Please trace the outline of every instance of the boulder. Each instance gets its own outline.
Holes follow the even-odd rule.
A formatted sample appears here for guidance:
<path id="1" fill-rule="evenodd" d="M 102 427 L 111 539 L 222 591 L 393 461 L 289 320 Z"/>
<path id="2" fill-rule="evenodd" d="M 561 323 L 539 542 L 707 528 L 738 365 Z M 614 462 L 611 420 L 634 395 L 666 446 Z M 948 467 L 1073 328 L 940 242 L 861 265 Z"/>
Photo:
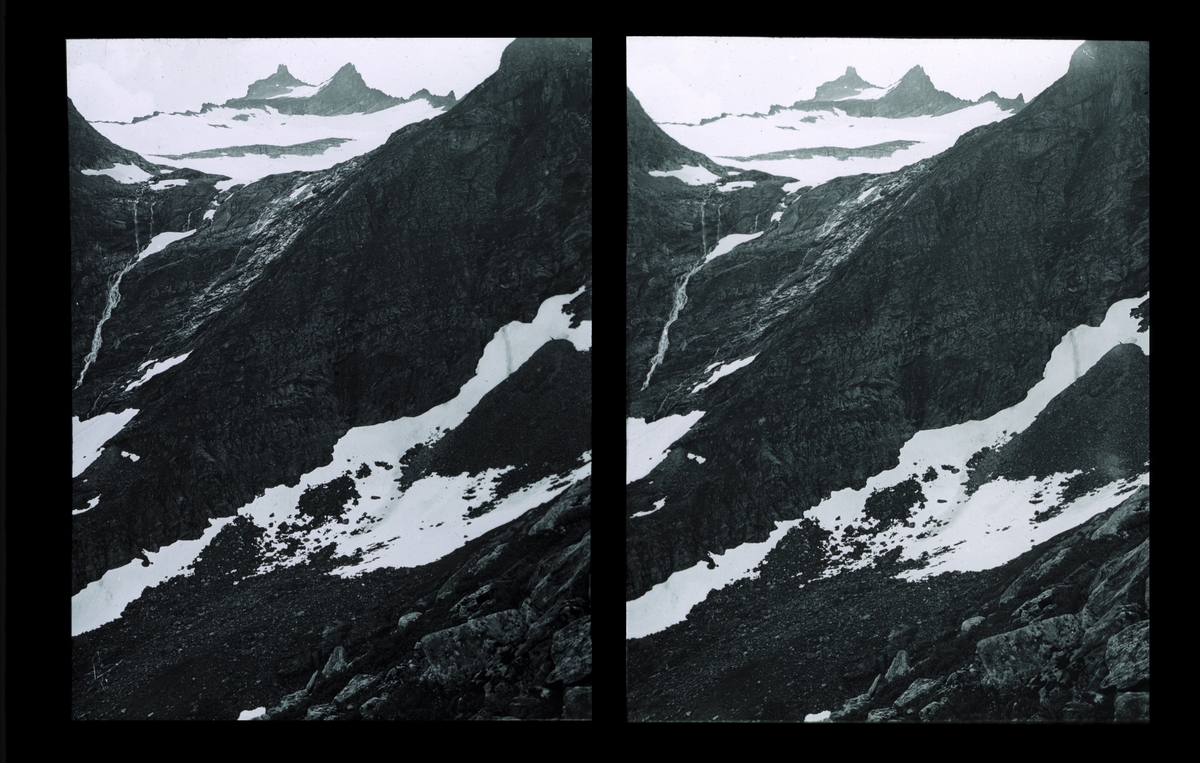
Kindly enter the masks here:
<path id="1" fill-rule="evenodd" d="M 364 702 L 360 709 L 361 717 L 365 720 L 376 720 L 380 719 L 380 715 L 385 697 L 373 697 Z"/>
<path id="2" fill-rule="evenodd" d="M 1114 707 L 1114 721 L 1123 722 L 1149 722 L 1149 692 L 1125 692 L 1117 694 Z"/>
<path id="3" fill-rule="evenodd" d="M 1128 499 L 1121 503 L 1112 513 L 1105 522 L 1092 532 L 1090 539 L 1096 540 L 1106 536 L 1119 534 L 1149 522 L 1149 487 L 1142 486 Z"/>
<path id="4" fill-rule="evenodd" d="M 912 669 L 908 662 L 908 656 L 906 650 L 899 650 L 885 676 L 885 681 L 888 683 L 901 680 L 908 676 Z"/>
<path id="5" fill-rule="evenodd" d="M 1148 681 L 1150 676 L 1149 657 L 1150 624 L 1148 619 L 1128 627 L 1108 640 L 1105 657 L 1109 672 L 1101 684 L 1101 689 L 1114 688 L 1121 690 L 1132 688 L 1142 681 Z"/>
<path id="6" fill-rule="evenodd" d="M 309 721 L 316 720 L 324 720 L 338 709 L 335 704 L 326 704 L 316 705 L 310 708 L 307 713 L 305 719 Z"/>
<path id="7" fill-rule="evenodd" d="M 357 696 L 373 687 L 380 680 L 380 675 L 358 674 L 352 678 L 342 690 L 334 697 L 334 703 L 340 706 L 344 706 L 348 704 Z"/>
<path id="8" fill-rule="evenodd" d="M 832 712 L 830 716 L 830 720 L 861 720 L 865 715 L 866 708 L 870 701 L 870 694 L 866 693 L 852 698 L 846 701 L 841 710 Z"/>
<path id="9" fill-rule="evenodd" d="M 1082 634 L 1082 629 L 1078 617 L 1074 615 L 1063 615 L 1034 623 L 1021 629 L 1000 634 L 981 640 L 976 648 L 984 669 L 982 680 L 985 685 L 997 688 L 1015 689 L 1023 686 L 1061 655 L 1075 648 Z"/>
<path id="10" fill-rule="evenodd" d="M 591 619 L 590 614 L 574 621 L 554 634 L 551 649 L 551 655 L 555 666 L 549 677 L 547 682 L 562 681 L 568 685 L 577 683 L 587 678 L 592 673 L 592 656 Z"/>
<path id="11" fill-rule="evenodd" d="M 402 616 L 397 623 L 397 627 L 400 633 L 404 633 L 415 624 L 415 622 L 421 618 L 422 612 L 410 612 Z"/>
<path id="12" fill-rule="evenodd" d="M 308 696 L 308 692 L 305 688 L 284 697 L 277 706 L 271 708 L 267 711 L 267 715 L 274 717 L 284 712 L 295 708 L 301 705 Z"/>
<path id="13" fill-rule="evenodd" d="M 416 644 L 416 649 L 423 654 L 428 664 L 421 678 L 449 687 L 464 682 L 486 667 L 489 661 L 495 657 L 499 647 L 518 643 L 524 635 L 526 627 L 524 619 L 518 610 L 513 609 L 499 612 L 469 621 L 464 624 L 426 635 Z"/>
<path id="14" fill-rule="evenodd" d="M 323 676 L 327 678 L 331 677 L 347 669 L 347 665 L 344 648 L 339 644 L 333 650 L 322 672 Z"/>
<path id="15" fill-rule="evenodd" d="M 984 621 L 984 616 L 978 615 L 965 620 L 961 625 L 960 632 L 964 634 L 968 633 L 973 629 Z"/>
<path id="16" fill-rule="evenodd" d="M 1086 605 L 1081 613 L 1089 623 L 1109 611 L 1114 604 L 1136 602 L 1144 598 L 1145 580 L 1148 576 L 1149 566 L 1149 538 L 1118 559 L 1112 560 L 1105 564 L 1096 575 L 1091 587 Z"/>
<path id="17" fill-rule="evenodd" d="M 592 715 L 591 707 L 592 703 L 592 687 L 588 686 L 568 687 L 564 692 L 563 709 L 563 719 L 591 719 Z"/>
<path id="18" fill-rule="evenodd" d="M 895 700 L 894 705 L 900 708 L 904 708 L 915 704 L 919 706 L 920 702 L 931 696 L 941 685 L 943 679 L 917 678 L 900 697 Z"/>
<path id="19" fill-rule="evenodd" d="M 873 710 L 868 713 L 867 718 L 867 722 L 884 722 L 893 720 L 898 717 L 898 711 L 893 707 L 886 707 Z"/>

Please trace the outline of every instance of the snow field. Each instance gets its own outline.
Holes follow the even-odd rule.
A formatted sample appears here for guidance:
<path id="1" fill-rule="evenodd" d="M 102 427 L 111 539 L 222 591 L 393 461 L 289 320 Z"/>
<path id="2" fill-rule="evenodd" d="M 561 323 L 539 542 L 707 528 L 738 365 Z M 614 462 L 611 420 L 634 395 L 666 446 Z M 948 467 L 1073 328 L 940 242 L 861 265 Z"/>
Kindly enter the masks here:
<path id="1" fill-rule="evenodd" d="M 142 370 L 149 362 L 154 364 L 147 370 L 140 379 L 127 385 L 125 391 L 127 392 L 145 383 L 151 378 L 167 370 L 172 367 L 181 363 L 189 357 L 190 352 L 182 355 L 162 361 L 149 361 L 143 364 L 138 370 Z"/>
<path id="2" fill-rule="evenodd" d="M 635 513 L 630 516 L 630 518 L 635 518 L 651 514 L 661 509 L 665 505 L 666 499 L 664 498 L 654 502 L 654 508 L 650 510 Z"/>
<path id="3" fill-rule="evenodd" d="M 574 293 L 544 300 L 533 323 L 512 322 L 501 328 L 485 348 L 474 375 L 453 399 L 418 416 L 352 429 L 335 445 L 332 462 L 305 475 L 295 487 L 276 486 L 240 510 L 266 531 L 262 541 L 264 560 L 259 572 L 304 561 L 304 552 L 289 560 L 277 559 L 272 547 L 279 542 L 278 524 L 306 526 L 311 522 L 297 511 L 299 498 L 308 487 L 324 484 L 349 471 L 354 476 L 362 463 L 368 464 L 371 474 L 354 482 L 361 497 L 357 506 L 347 505 L 344 517 L 350 524 L 329 523 L 301 533 L 300 539 L 307 552 L 335 541 L 340 555 L 363 550 L 365 561 L 337 572 L 348 576 L 383 567 L 409 567 L 431 562 L 487 531 L 543 503 L 590 474 L 590 452 L 581 455 L 581 465 L 568 475 L 551 476 L 511 495 L 486 514 L 472 521 L 462 515 L 491 499 L 496 480 L 512 467 L 489 470 L 480 475 L 426 476 L 401 493 L 396 481 L 402 471 L 374 465 L 378 460 L 394 466 L 413 445 L 434 443 L 447 431 L 462 422 L 482 397 L 516 370 L 545 343 L 554 339 L 569 339 L 580 352 L 590 350 L 591 321 L 583 321 L 578 328 L 570 328 L 571 318 L 561 308 L 584 291 L 582 287 Z"/>
<path id="4" fill-rule="evenodd" d="M 209 525 L 200 539 L 179 541 L 163 548 L 158 552 L 144 552 L 151 565 L 145 567 L 140 559 L 134 559 L 125 566 L 108 571 L 100 580 L 92 582 L 83 590 L 73 596 L 71 604 L 71 636 L 77 636 L 118 618 L 128 604 L 138 598 L 144 590 L 179 575 L 192 575 L 188 568 L 197 559 L 201 552 L 234 517 L 209 519 Z"/>
<path id="5" fill-rule="evenodd" d="M 626 453 L 627 457 L 627 484 L 646 477 L 657 465 L 666 459 L 670 446 L 690 430 L 693 425 L 704 415 L 705 411 L 694 411 L 684 415 L 673 415 L 651 422 L 638 418 L 627 419 Z"/>
<path id="6" fill-rule="evenodd" d="M 461 422 L 480 399 L 523 363 L 544 343 L 553 339 L 567 339 L 580 351 L 590 351 L 591 321 L 571 329 L 571 317 L 561 309 L 584 290 L 582 286 L 574 293 L 545 299 L 532 323 L 513 322 L 504 326 L 488 344 L 473 376 L 461 389 L 458 397 L 419 416 L 351 430 L 335 445 L 333 462 L 304 476 L 296 487 L 277 486 L 238 511 L 264 528 L 264 562 L 256 572 L 260 574 L 280 565 L 266 549 L 277 541 L 279 522 L 303 524 L 296 505 L 305 488 L 325 483 L 348 471 L 356 473 L 361 463 L 369 463 L 372 475 L 356 481 L 360 504 L 345 513 L 351 524 L 329 523 L 302 536 L 302 551 L 290 564 L 304 562 L 305 554 L 334 541 L 343 555 L 361 549 L 366 553 L 363 563 L 336 571 L 344 577 L 387 566 L 412 566 L 427 563 L 556 496 L 590 474 L 591 452 L 579 457 L 580 466 L 567 474 L 548 477 L 511 494 L 484 516 L 466 521 L 461 513 L 491 498 L 495 479 L 509 469 L 489 470 L 482 475 L 450 477 L 432 475 L 416 482 L 406 494 L 397 492 L 395 463 L 414 443 L 436 441 L 445 431 Z M 147 555 L 151 565 L 144 567 L 139 559 L 109 572 L 72 598 L 72 636 L 89 631 L 119 617 L 126 605 L 139 597 L 144 590 L 188 571 L 208 543 L 235 517 L 212 519 L 201 540 L 179 541 Z M 139 411 L 132 408 L 120 414 L 103 414 L 84 422 L 74 419 L 75 477 L 99 454 L 99 448 Z M 348 534 L 363 522 L 376 526 L 357 536 Z M 462 495 L 473 487 L 479 495 L 469 500 Z M 388 461 L 394 469 L 375 466 L 375 461 Z M 336 528 L 346 529 L 334 537 Z"/>
<path id="7" fill-rule="evenodd" d="M 380 147 L 392 133 L 409 124 L 435 117 L 444 111 L 419 100 L 370 114 L 325 116 L 281 114 L 273 108 L 244 110 L 220 107 L 198 116 L 162 115 L 133 124 L 92 123 L 93 127 L 108 139 L 157 163 L 192 168 L 209 173 L 229 176 L 231 180 L 217 183 L 218 190 L 224 190 L 237 184 L 247 184 L 271 174 L 322 170 Z M 258 144 L 283 146 L 299 144 L 332 137 L 345 138 L 350 141 L 316 156 L 286 156 L 275 159 L 262 155 L 177 160 L 167 159 L 162 155 L 179 155 L 206 150 Z M 147 176 L 120 182 L 139 182 L 151 176 Z M 232 119 L 240 115 L 250 117 L 244 121 Z"/>
<path id="8" fill-rule="evenodd" d="M 119 432 L 140 410 L 131 408 L 117 413 L 105 413 L 83 421 L 73 416 L 72 440 L 73 464 L 72 477 L 78 477 L 100 454 L 105 443 Z"/>
<path id="9" fill-rule="evenodd" d="M 72 511 L 72 514 L 75 515 L 81 514 L 86 512 L 98 505 L 100 497 L 98 494 L 97 496 L 89 500 L 89 504 L 86 508 Z"/>
<path id="10" fill-rule="evenodd" d="M 189 237 L 197 231 L 193 230 L 181 232 L 166 232 L 155 235 L 148 246 L 139 254 L 138 259 L 139 262 L 149 256 L 163 250 L 176 241 Z"/>
<path id="11" fill-rule="evenodd" d="M 979 571 L 1001 565 L 1038 544 L 1119 504 L 1139 485 L 1149 484 L 1149 472 L 1110 484 L 1071 502 L 1055 517 L 1035 523 L 1034 515 L 1058 504 L 1067 474 L 1057 474 L 1040 481 L 1031 478 L 1018 482 L 1000 479 L 982 486 L 973 496 L 966 496 L 966 461 L 984 446 L 998 447 L 1029 426 L 1050 400 L 1069 386 L 1118 343 L 1134 343 L 1149 355 L 1149 332 L 1140 333 L 1130 311 L 1150 296 L 1144 296 L 1114 303 L 1098 327 L 1081 325 L 1068 332 L 1052 352 L 1040 382 L 1032 388 L 1022 402 L 983 421 L 971 421 L 940 429 L 919 432 L 902 447 L 897 467 L 871 477 L 862 490 L 841 489 L 803 515 L 834 534 L 826 548 L 833 560 L 825 576 L 867 566 L 891 548 L 902 547 L 901 558 L 911 561 L 929 553 L 928 567 L 901 573 L 902 579 L 917 580 L 947 571 Z M 765 544 L 744 544 L 726 554 L 738 553 L 738 566 L 747 572 L 731 577 L 728 562 L 710 571 L 703 562 L 676 573 L 638 599 L 627 603 L 627 639 L 652 634 L 684 620 L 691 608 L 718 589 L 742 577 L 749 577 L 786 531 L 803 520 L 776 522 L 776 530 Z M 854 545 L 846 532 L 851 526 L 872 527 L 877 523 L 864 515 L 865 500 L 875 490 L 891 487 L 915 474 L 919 482 L 931 466 L 937 478 L 920 484 L 926 500 L 924 509 L 913 508 L 910 519 L 915 528 L 894 525 L 882 534 L 857 536 L 870 547 L 858 560 L 836 561 L 849 555 Z M 943 469 L 943 464 L 960 470 L 956 473 Z"/>
<path id="12" fill-rule="evenodd" d="M 150 188 L 153 190 L 162 190 L 166 188 L 187 185 L 189 181 L 185 179 L 168 179 L 153 183 Z"/>
<path id="13" fill-rule="evenodd" d="M 721 238 L 715 248 L 706 255 L 705 263 L 730 252 L 738 245 L 757 238 L 764 234 L 762 231 L 749 234 L 730 234 Z"/>
<path id="14" fill-rule="evenodd" d="M 736 181 L 736 182 L 724 184 L 725 185 L 718 186 L 718 191 L 723 192 L 729 192 L 743 188 L 748 188 L 753 187 L 757 183 L 754 181 Z"/>
<path id="15" fill-rule="evenodd" d="M 701 185 L 714 182 L 719 179 L 719 177 L 703 167 L 684 165 L 681 170 L 667 171 L 650 171 L 649 174 L 654 177 L 674 177 L 690 185 Z"/>
<path id="16" fill-rule="evenodd" d="M 143 182 L 154 177 L 135 165 L 116 164 L 111 168 L 98 170 L 88 169 L 80 170 L 83 175 L 105 175 L 123 184 L 133 184 Z"/>
<path id="17" fill-rule="evenodd" d="M 979 126 L 999 121 L 1012 114 L 988 102 L 943 115 L 893 119 L 877 117 L 850 117 L 842 110 L 808 112 L 787 110 L 768 117 L 728 117 L 700 126 L 660 124 L 660 128 L 677 141 L 718 161 L 744 169 L 754 169 L 798 179 L 799 186 L 815 186 L 838 177 L 866 173 L 888 173 L 933 156 L 951 147 L 962 134 Z M 750 156 L 794 149 L 827 147 L 860 148 L 895 140 L 912 140 L 920 143 L 897 151 L 892 156 L 879 158 L 857 157 L 841 160 L 831 157 L 795 159 L 740 161 L 729 157 Z M 814 123 L 801 121 L 816 116 Z"/>
<path id="18" fill-rule="evenodd" d="M 711 554 L 716 567 L 710 570 L 706 561 L 697 562 L 693 567 L 675 573 L 642 596 L 626 603 L 626 639 L 640 638 L 658 632 L 684 620 L 691 609 L 705 599 L 711 591 L 723 588 L 743 578 L 756 578 L 758 574 L 755 569 L 791 528 L 799 524 L 800 519 L 776 523 L 776 528 L 765 541 L 758 543 L 747 543 L 720 554 Z"/>

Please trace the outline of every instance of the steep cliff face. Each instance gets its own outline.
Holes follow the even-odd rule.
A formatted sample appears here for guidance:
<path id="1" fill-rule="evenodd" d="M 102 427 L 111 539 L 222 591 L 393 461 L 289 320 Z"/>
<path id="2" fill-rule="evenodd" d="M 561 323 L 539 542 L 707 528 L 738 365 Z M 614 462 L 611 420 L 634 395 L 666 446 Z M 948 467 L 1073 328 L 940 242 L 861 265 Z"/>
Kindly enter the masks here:
<path id="1" fill-rule="evenodd" d="M 630 462 L 627 489 L 627 605 L 630 715 L 634 719 L 801 720 L 826 708 L 841 720 L 1144 720 L 1148 718 L 1148 342 L 1149 303 L 1148 80 L 1145 45 L 1091 42 L 1075 53 L 1068 74 L 1012 118 L 965 133 L 950 150 L 896 173 L 839 178 L 741 211 L 774 219 L 761 235 L 710 261 L 694 208 L 728 182 L 653 190 L 648 173 L 630 166 L 627 327 L 630 447 L 644 462 Z M 1016 429 L 971 435 L 967 429 L 1009 414 L 1065 358 L 1063 388 Z M 1086 345 L 1120 318 L 1125 344 L 1088 356 Z M 941 434 L 965 449 L 959 461 L 915 453 Z M 951 530 L 965 533 L 918 557 L 908 546 Z M 681 606 L 671 623 L 643 629 L 644 613 Z M 977 561 L 938 575 L 939 557 L 960 553 Z M 1104 506 L 1067 523 L 1061 514 L 1101 496 Z M 686 302 L 670 316 L 672 287 L 686 280 Z M 669 319 L 670 346 L 656 359 L 654 348 Z M 1014 552 L 990 564 L 981 558 L 1008 544 Z M 670 239 L 693 256 L 667 256 Z"/>
<path id="2" fill-rule="evenodd" d="M 146 630 L 169 613 L 177 643 L 207 616 L 216 627 L 182 661 L 163 661 L 160 646 L 136 652 L 101 685 L 85 681 L 86 666 L 76 671 L 76 717 L 112 717 L 119 711 L 106 685 L 167 717 L 229 717 L 239 702 L 275 706 L 283 696 L 306 690 L 305 707 L 332 699 L 353 682 L 335 666 L 309 685 L 311 647 L 318 650 L 321 669 L 339 646 L 347 663 L 385 667 L 370 693 L 317 717 L 577 717 L 590 711 L 590 543 L 589 538 L 591 226 L 590 46 L 586 41 L 515 43 L 504 67 L 445 116 L 401 129 L 379 149 L 323 172 L 274 175 L 214 198 L 194 234 L 140 260 L 131 240 L 118 306 L 104 324 L 104 342 L 73 399 L 77 418 L 133 410 L 132 417 L 75 478 L 72 593 L 136 558 L 153 568 L 172 543 L 216 532 L 189 578 L 172 578 L 132 603 L 126 615 L 83 636 L 95 654 L 152 639 Z M 399 530 L 447 547 L 416 569 L 345 572 L 397 539 L 341 554 L 320 531 L 350 538 L 393 516 L 397 500 L 414 516 L 424 510 L 406 490 L 495 472 L 448 502 L 473 500 L 470 516 L 449 515 Z M 334 448 L 351 429 L 369 439 L 373 457 L 332 465 Z M 259 616 L 287 591 L 288 622 L 267 627 Z M 256 514 L 248 506 L 294 487 L 299 500 Z M 353 638 L 331 625 L 317 643 L 311 629 L 357 617 Z M 173 685 L 176 675 L 196 676 L 196 691 Z M 390 425 L 391 438 L 361 433 L 373 425 Z M 468 645 L 476 656 L 457 668 L 449 666 Z M 382 708 L 383 696 L 393 689 L 408 698 Z M 414 642 L 429 637 L 422 657 L 410 663 Z M 442 525 L 457 523 L 468 533 L 451 540 Z M 458 411 L 434 427 L 429 411 Z M 399 617 L 421 612 L 420 627 Z M 237 655 L 218 654 L 236 639 Z M 171 701 L 154 699 L 171 685 Z M 230 671 L 245 677 L 225 686 Z M 80 211 L 83 229 L 96 223 Z"/>
<path id="3" fill-rule="evenodd" d="M 749 540 L 762 540 L 777 519 L 793 518 L 828 495 L 893 465 L 900 445 L 915 432 L 989 415 L 1019 401 L 1039 377 L 1053 347 L 1073 325 L 1098 322 L 1111 303 L 1144 294 L 1148 285 L 1148 115 L 1146 101 L 1132 83 L 1144 80 L 1145 57 L 1129 46 L 1114 45 L 1098 60 L 1077 53 L 1068 74 L 1016 117 L 963 135 L 952 150 L 893 175 L 843 178 L 798 194 L 774 229 L 698 272 L 688 283 L 688 305 L 671 328 L 674 341 L 648 390 L 631 395 L 630 416 L 652 418 L 700 409 L 707 412 L 679 445 L 712 460 L 696 475 L 672 477 L 669 467 L 651 490 L 643 481 L 629 486 L 630 513 L 659 497 L 665 479 L 682 500 L 629 526 L 627 592 L 631 598 L 706 555 Z M 710 364 L 753 355 L 754 373 L 736 373 L 700 394 L 691 394 Z M 631 254 L 626 271 L 631 289 L 680 274 L 679 264 L 649 268 Z M 643 299 L 634 304 L 628 328 L 630 345 L 650 343 L 655 322 L 640 316 L 661 306 Z M 1074 99 L 1111 104 L 1103 113 Z M 640 214 L 639 198 L 631 193 L 631 218 Z M 689 533 L 676 532 L 686 510 Z"/>

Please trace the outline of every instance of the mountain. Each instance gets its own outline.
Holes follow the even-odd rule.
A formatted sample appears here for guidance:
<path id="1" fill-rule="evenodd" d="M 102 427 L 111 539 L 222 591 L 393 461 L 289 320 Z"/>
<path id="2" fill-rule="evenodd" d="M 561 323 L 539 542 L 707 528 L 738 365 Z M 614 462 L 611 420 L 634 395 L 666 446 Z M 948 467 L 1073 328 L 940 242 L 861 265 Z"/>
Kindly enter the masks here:
<path id="1" fill-rule="evenodd" d="M 255 81 L 248 88 L 246 98 L 250 99 L 257 98 L 269 98 L 287 94 L 297 87 L 310 87 L 312 86 L 292 76 L 285 65 L 280 64 L 275 73 L 263 79 Z"/>
<path id="2" fill-rule="evenodd" d="M 293 97 L 285 95 L 260 95 L 258 91 L 268 91 L 291 92 L 291 84 L 285 91 L 280 80 L 272 82 L 272 78 L 279 77 L 280 71 L 265 80 L 258 81 L 251 85 L 247 97 L 227 100 L 223 106 L 242 109 L 271 107 L 284 114 L 307 114 L 327 116 L 357 113 L 371 113 L 402 104 L 401 99 L 390 96 L 376 89 L 368 87 L 353 64 L 347 63 L 314 93 L 303 97 Z M 281 66 L 282 72 L 286 74 L 286 68 Z"/>
<path id="3" fill-rule="evenodd" d="M 711 211 L 666 186 L 656 190 L 632 164 L 627 253 L 627 619 L 631 719 L 793 719 L 830 710 L 845 720 L 1143 719 L 1148 717 L 1148 396 L 1148 45 L 1089 42 L 1076 51 L 1066 75 L 1009 119 L 968 130 L 948 150 L 887 175 L 847 175 L 809 189 L 780 189 L 728 217 L 714 239 Z M 884 98 L 898 114 L 938 101 L 923 72 L 914 69 Z M 778 220 L 761 230 L 751 220 L 757 215 Z"/>
<path id="4" fill-rule="evenodd" d="M 113 233 L 72 247 L 75 267 L 122 275 L 81 282 L 79 295 L 105 308 L 102 333 L 92 313 L 79 312 L 75 332 L 93 340 L 90 360 L 77 337 L 72 575 L 74 718 L 231 718 L 255 708 L 273 718 L 585 717 L 590 714 L 590 540 L 591 46 L 587 40 L 517 40 L 504 52 L 499 69 L 444 115 L 401 128 L 377 149 L 326 170 L 271 175 L 243 187 L 208 194 L 187 218 L 149 181 L 72 174 L 72 184 L 91 182 Z M 320 91 L 335 111 L 362 93 L 361 77 L 347 66 Z M 106 224 L 72 199 L 72 231 Z"/>
<path id="5" fill-rule="evenodd" d="M 813 100 L 821 101 L 838 99 L 856 95 L 867 89 L 873 89 L 878 87 L 867 82 L 860 77 L 854 67 L 848 66 L 844 75 L 818 86 Z"/>

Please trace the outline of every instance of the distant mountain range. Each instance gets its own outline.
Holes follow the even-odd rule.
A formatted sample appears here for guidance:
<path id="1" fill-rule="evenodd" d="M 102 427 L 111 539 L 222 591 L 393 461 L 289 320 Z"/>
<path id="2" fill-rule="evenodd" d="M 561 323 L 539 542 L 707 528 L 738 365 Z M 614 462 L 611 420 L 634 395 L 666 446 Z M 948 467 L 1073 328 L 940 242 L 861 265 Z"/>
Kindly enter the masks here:
<path id="1" fill-rule="evenodd" d="M 975 101 L 961 99 L 937 89 L 923 68 L 918 65 L 910 69 L 899 81 L 886 88 L 871 84 L 860 77 L 854 67 L 849 66 L 843 75 L 818 86 L 813 99 L 796 101 L 789 106 L 773 104 L 766 113 L 745 114 L 740 116 L 770 116 L 786 110 L 811 111 L 831 111 L 836 108 L 851 116 L 868 117 L 900 118 L 943 115 L 984 102 L 994 102 L 1004 110 L 1016 112 L 1024 108 L 1023 94 L 1011 99 L 1001 98 L 993 91 Z M 697 124 L 704 125 L 732 115 L 725 113 L 719 116 L 703 119 Z"/>

